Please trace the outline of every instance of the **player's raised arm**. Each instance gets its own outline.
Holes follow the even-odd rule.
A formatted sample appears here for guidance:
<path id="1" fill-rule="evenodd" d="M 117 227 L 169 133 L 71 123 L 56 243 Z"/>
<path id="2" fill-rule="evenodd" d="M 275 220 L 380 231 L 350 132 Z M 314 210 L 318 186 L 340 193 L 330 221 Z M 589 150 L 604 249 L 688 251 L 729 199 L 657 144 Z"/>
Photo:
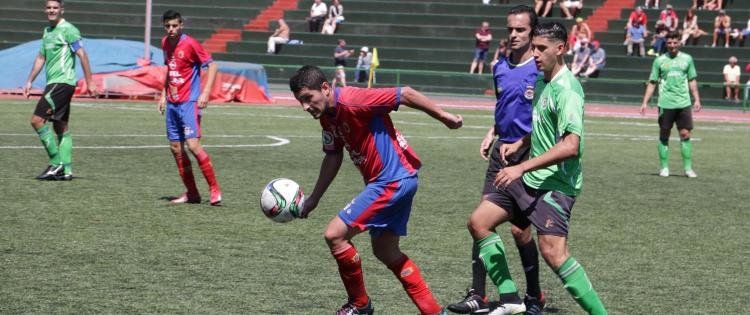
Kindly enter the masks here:
<path id="1" fill-rule="evenodd" d="M 455 115 L 445 111 L 424 95 L 410 87 L 406 86 L 406 87 L 401 88 L 401 104 L 405 105 L 412 108 L 418 109 L 426 113 L 445 124 L 449 129 L 457 129 L 461 127 L 463 119 L 460 115 Z"/>

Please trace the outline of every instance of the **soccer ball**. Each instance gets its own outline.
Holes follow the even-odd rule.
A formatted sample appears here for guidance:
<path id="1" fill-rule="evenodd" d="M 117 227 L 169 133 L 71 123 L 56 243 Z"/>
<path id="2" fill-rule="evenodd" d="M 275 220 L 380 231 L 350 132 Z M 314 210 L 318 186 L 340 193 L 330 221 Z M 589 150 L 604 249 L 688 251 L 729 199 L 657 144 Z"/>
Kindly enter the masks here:
<path id="1" fill-rule="evenodd" d="M 300 186 L 292 180 L 284 178 L 278 178 L 269 182 L 262 191 L 260 201 L 260 207 L 265 216 L 276 222 L 282 223 L 290 221 L 299 216 L 304 200 L 304 193 Z"/>

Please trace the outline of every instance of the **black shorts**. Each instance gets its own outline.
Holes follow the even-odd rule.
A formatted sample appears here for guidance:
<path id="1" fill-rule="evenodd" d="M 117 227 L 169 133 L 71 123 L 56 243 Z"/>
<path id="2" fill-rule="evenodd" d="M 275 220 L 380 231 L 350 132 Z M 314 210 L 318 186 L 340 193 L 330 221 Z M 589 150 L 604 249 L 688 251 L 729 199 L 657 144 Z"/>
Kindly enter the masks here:
<path id="1" fill-rule="evenodd" d="M 512 214 L 519 211 L 518 206 L 512 195 L 508 192 L 506 188 L 499 188 L 494 186 L 494 181 L 499 171 L 505 167 L 519 164 L 528 158 L 530 149 L 528 146 L 506 158 L 509 164 L 504 166 L 500 157 L 499 149 L 501 142 L 497 140 L 491 147 L 490 160 L 486 173 L 483 191 L 483 199 L 491 202 L 499 206 Z M 512 216 L 511 223 L 518 226 L 516 218 L 520 216 Z"/>
<path id="2" fill-rule="evenodd" d="M 659 108 L 659 113 L 658 122 L 660 129 L 671 129 L 674 123 L 678 129 L 682 129 L 693 130 L 692 106 L 683 108 L 677 109 L 667 109 Z"/>
<path id="3" fill-rule="evenodd" d="M 519 228 L 524 229 L 533 223 L 538 235 L 553 235 L 563 237 L 567 237 L 569 231 L 569 227 L 572 209 L 576 199 L 572 196 L 569 196 L 557 191 L 543 190 L 536 190 L 524 184 L 522 180 L 518 179 L 506 188 L 507 194 L 511 196 L 516 204 L 512 214 L 511 223 Z"/>
<path id="4" fill-rule="evenodd" d="M 70 108 L 70 103 L 76 87 L 62 83 L 54 83 L 46 86 L 43 94 L 37 104 L 34 115 L 44 118 L 45 120 L 62 121 L 67 122 L 69 118 Z"/>

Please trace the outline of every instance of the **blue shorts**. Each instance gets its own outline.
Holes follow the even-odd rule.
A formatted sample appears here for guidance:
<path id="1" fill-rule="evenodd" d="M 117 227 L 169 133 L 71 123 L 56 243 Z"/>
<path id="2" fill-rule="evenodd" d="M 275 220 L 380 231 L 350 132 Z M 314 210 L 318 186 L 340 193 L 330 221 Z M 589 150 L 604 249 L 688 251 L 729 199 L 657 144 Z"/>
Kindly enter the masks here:
<path id="1" fill-rule="evenodd" d="M 484 49 L 476 48 L 474 54 L 474 59 L 476 60 L 483 61 L 486 59 L 486 55 L 488 51 L 488 49 Z"/>
<path id="2" fill-rule="evenodd" d="M 407 232 L 407 225 L 410 214 L 413 198 L 417 191 L 418 183 L 418 177 L 416 175 L 391 182 L 374 182 L 366 185 L 364 190 L 339 212 L 338 216 L 350 227 L 363 231 L 370 230 L 370 235 L 374 237 L 380 236 L 386 230 L 400 236 L 405 236 Z"/>
<path id="3" fill-rule="evenodd" d="M 202 110 L 198 108 L 197 102 L 193 101 L 189 101 L 181 104 L 176 105 L 167 101 L 166 116 L 166 125 L 167 137 L 170 142 L 183 142 L 187 139 L 196 138 L 201 138 L 201 132 L 200 123 L 202 114 Z"/>

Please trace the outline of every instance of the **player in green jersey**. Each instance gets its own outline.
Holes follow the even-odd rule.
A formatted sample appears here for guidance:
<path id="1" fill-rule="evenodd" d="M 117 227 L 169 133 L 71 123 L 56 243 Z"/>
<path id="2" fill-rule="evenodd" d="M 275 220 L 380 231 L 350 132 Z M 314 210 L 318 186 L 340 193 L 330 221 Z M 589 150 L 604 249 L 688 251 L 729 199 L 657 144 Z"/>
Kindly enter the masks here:
<path id="1" fill-rule="evenodd" d="M 94 85 L 87 55 L 81 44 L 81 35 L 77 28 L 63 18 L 64 9 L 62 0 L 46 0 L 45 12 L 50 26 L 44 29 L 41 48 L 34 62 L 31 72 L 23 89 L 24 96 L 28 98 L 32 83 L 44 66 L 46 71 L 46 86 L 42 96 L 38 102 L 30 121 L 45 148 L 49 158 L 49 166 L 36 178 L 42 180 L 69 180 L 73 178 L 71 165 L 72 155 L 72 139 L 68 129 L 68 124 L 70 109 L 70 102 L 76 87 L 75 56 L 79 56 L 85 77 L 88 92 L 92 95 L 97 95 L 96 86 Z M 54 132 L 46 124 L 48 120 L 52 120 Z"/>
<path id="2" fill-rule="evenodd" d="M 530 143 L 530 158 L 517 165 L 505 167 L 498 172 L 494 184 L 505 189 L 516 202 L 513 208 L 484 214 L 487 222 L 496 225 L 511 219 L 518 227 L 534 225 L 538 235 L 539 250 L 546 262 L 560 278 L 566 289 L 588 314 L 608 314 L 583 268 L 570 254 L 567 244 L 567 238 L 573 204 L 582 187 L 583 123 L 584 95 L 580 83 L 565 65 L 563 57 L 567 49 L 567 31 L 561 23 L 547 22 L 534 27 L 532 43 L 533 55 L 538 68 L 545 75 L 537 80 L 533 105 L 531 134 L 526 136 L 523 142 Z M 470 232 L 480 247 L 480 257 L 484 263 L 490 277 L 498 287 L 501 298 L 515 295 L 517 290 L 508 270 L 503 243 L 490 224 L 476 224 Z M 524 311 L 523 305 L 517 302 L 505 302 L 489 314 L 516 314 Z M 514 143 L 503 148 L 501 152 L 502 159 L 517 151 L 524 144 Z"/>
<path id="3" fill-rule="evenodd" d="M 676 32 L 670 32 L 667 36 L 667 45 L 668 53 L 656 58 L 653 63 L 651 72 L 640 110 L 641 114 L 645 114 L 649 101 L 653 94 L 657 83 L 659 84 L 659 96 L 658 101 L 659 113 L 658 122 L 660 129 L 658 148 L 661 169 L 658 176 L 669 177 L 668 163 L 669 157 L 668 144 L 672 126 L 676 124 L 681 142 L 681 154 L 683 159 L 685 175 L 690 178 L 698 177 L 692 168 L 692 145 L 690 138 L 693 127 L 692 111 L 701 111 L 701 105 L 697 82 L 697 75 L 692 57 L 684 52 L 680 52 L 680 34 Z M 688 92 L 688 88 L 693 96 L 692 108 Z"/>

